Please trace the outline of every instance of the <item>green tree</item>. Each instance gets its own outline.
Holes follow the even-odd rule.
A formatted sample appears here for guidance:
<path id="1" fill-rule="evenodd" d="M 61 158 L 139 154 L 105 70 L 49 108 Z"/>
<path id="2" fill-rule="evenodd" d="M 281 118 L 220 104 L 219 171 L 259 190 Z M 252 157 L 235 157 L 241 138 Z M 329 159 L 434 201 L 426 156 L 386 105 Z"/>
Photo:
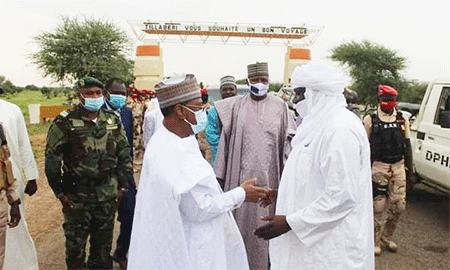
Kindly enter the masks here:
<path id="1" fill-rule="evenodd" d="M 47 97 L 47 99 L 50 99 L 53 91 L 52 90 L 51 88 L 47 87 L 46 88 L 45 86 L 41 88 L 40 91 L 43 95 Z"/>
<path id="2" fill-rule="evenodd" d="M 278 92 L 281 88 L 283 85 L 283 83 L 279 82 L 270 82 L 269 87 L 269 92 Z"/>
<path id="3" fill-rule="evenodd" d="M 6 95 L 7 94 L 13 94 L 22 91 L 22 88 L 16 86 L 9 80 L 5 77 L 1 75 L 0 76 L 0 84 L 2 88 Z"/>
<path id="4" fill-rule="evenodd" d="M 130 39 L 125 32 L 109 21 L 84 18 L 83 22 L 75 18 L 62 17 L 61 22 L 54 32 L 44 32 L 33 38 L 39 47 L 39 51 L 30 55 L 33 63 L 37 65 L 38 69 L 42 71 L 45 77 L 49 76 L 56 82 L 63 82 L 67 81 L 71 83 L 85 76 L 91 76 L 105 82 L 112 77 L 118 77 L 124 80 L 132 80 L 134 63 L 128 56 L 131 46 Z"/>
<path id="5" fill-rule="evenodd" d="M 407 84 L 405 91 L 400 92 L 399 95 L 398 100 L 400 101 L 420 104 L 422 101 L 424 95 L 428 86 L 428 83 L 415 80 L 411 80 L 413 81 L 408 81 Z"/>
<path id="6" fill-rule="evenodd" d="M 242 79 L 236 80 L 236 84 L 248 84 L 247 79 L 248 78 L 246 78 Z"/>
<path id="7" fill-rule="evenodd" d="M 376 92 L 378 85 L 383 84 L 391 85 L 401 92 L 407 88 L 408 84 L 405 79 L 399 72 L 405 68 L 405 58 L 398 55 L 398 53 L 375 43 L 366 40 L 361 42 L 352 41 L 344 43 L 336 47 L 331 50 L 332 54 L 330 58 L 341 63 L 345 67 L 349 68 L 349 73 L 353 81 L 351 89 L 357 91 L 361 103 L 368 104 L 375 104 L 378 102 Z"/>
<path id="8" fill-rule="evenodd" d="M 32 84 L 31 85 L 27 85 L 25 86 L 25 90 L 38 91 L 40 90 L 39 87 L 36 86 Z"/>

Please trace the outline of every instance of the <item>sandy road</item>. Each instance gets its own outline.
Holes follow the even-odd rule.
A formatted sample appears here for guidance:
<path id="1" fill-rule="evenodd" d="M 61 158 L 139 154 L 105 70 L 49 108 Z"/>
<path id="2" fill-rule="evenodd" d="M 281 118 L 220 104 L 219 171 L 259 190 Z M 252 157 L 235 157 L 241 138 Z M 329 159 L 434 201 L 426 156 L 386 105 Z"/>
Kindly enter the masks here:
<path id="1" fill-rule="evenodd" d="M 429 269 L 433 270 L 450 269 L 450 258 L 449 254 L 450 244 L 449 221 L 449 198 L 420 185 L 410 192 L 407 197 L 407 207 L 405 212 L 401 217 L 399 227 L 395 235 L 399 248 L 398 253 L 383 252 L 382 256 L 376 258 L 376 269 L 382 270 L 395 269 L 404 270 Z M 44 161 L 43 151 L 45 144 L 45 134 L 37 134 L 30 137 L 39 167 L 41 178 L 38 182 L 39 190 L 35 195 L 29 198 L 26 203 L 27 220 L 30 232 L 35 242 L 38 255 L 40 269 L 53 270 L 65 269 L 64 254 L 64 237 L 62 227 L 63 218 L 59 201 L 55 198 L 46 180 L 43 169 Z M 117 237 L 117 222 L 114 236 Z"/>

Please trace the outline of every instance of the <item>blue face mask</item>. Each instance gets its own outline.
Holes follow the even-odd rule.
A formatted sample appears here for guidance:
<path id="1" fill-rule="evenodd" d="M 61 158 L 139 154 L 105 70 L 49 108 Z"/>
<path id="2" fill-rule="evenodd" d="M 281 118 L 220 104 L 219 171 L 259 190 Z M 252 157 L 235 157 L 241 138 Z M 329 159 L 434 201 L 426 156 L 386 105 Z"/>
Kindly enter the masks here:
<path id="1" fill-rule="evenodd" d="M 109 101 L 111 105 L 114 109 L 119 109 L 123 107 L 126 103 L 126 97 L 123 95 L 114 94 L 110 94 L 110 98 Z"/>
<path id="2" fill-rule="evenodd" d="M 94 98 L 87 98 L 82 95 L 82 96 L 84 99 L 84 105 L 82 102 L 82 104 L 87 110 L 92 111 L 99 111 L 101 107 L 102 107 L 104 103 L 104 99 L 102 95 L 102 97 Z"/>
<path id="3" fill-rule="evenodd" d="M 205 109 L 200 110 L 195 112 L 188 108 L 189 107 L 184 106 L 184 107 L 195 115 L 195 117 L 197 124 L 192 124 L 188 121 L 185 118 L 184 121 L 185 121 L 190 125 L 192 130 L 193 130 L 194 134 L 196 134 L 202 131 L 206 128 L 207 122 L 207 114 Z"/>

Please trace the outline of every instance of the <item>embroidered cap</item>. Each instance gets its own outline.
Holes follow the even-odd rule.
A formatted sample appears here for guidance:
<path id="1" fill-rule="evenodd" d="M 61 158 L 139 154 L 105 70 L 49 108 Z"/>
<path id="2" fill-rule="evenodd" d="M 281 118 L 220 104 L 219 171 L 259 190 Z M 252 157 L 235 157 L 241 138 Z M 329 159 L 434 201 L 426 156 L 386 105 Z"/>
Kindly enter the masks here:
<path id="1" fill-rule="evenodd" d="M 248 78 L 254 77 L 257 76 L 265 76 L 269 77 L 268 68 L 268 63 L 266 62 L 257 62 L 254 64 L 250 64 L 247 66 L 248 72 Z"/>
<path id="2" fill-rule="evenodd" d="M 225 76 L 220 79 L 220 87 L 221 89 L 223 85 L 228 84 L 234 84 L 232 85 L 236 86 L 236 82 L 234 77 L 229 75 Z"/>
<path id="3" fill-rule="evenodd" d="M 177 104 L 186 102 L 194 99 L 201 98 L 200 88 L 194 75 L 192 74 L 188 74 L 184 75 L 176 75 L 165 79 L 161 82 L 155 85 L 156 96 L 160 104 L 161 109 L 172 106 Z"/>

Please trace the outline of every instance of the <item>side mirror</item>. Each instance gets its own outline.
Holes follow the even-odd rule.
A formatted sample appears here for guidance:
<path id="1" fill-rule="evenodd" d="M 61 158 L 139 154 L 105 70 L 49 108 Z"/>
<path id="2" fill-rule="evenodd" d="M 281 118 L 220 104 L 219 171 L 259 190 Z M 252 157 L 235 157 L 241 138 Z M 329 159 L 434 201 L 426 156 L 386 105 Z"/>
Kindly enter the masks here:
<path id="1" fill-rule="evenodd" d="M 440 114 L 439 119 L 439 123 L 442 128 L 450 128 L 450 111 L 442 111 Z"/>

